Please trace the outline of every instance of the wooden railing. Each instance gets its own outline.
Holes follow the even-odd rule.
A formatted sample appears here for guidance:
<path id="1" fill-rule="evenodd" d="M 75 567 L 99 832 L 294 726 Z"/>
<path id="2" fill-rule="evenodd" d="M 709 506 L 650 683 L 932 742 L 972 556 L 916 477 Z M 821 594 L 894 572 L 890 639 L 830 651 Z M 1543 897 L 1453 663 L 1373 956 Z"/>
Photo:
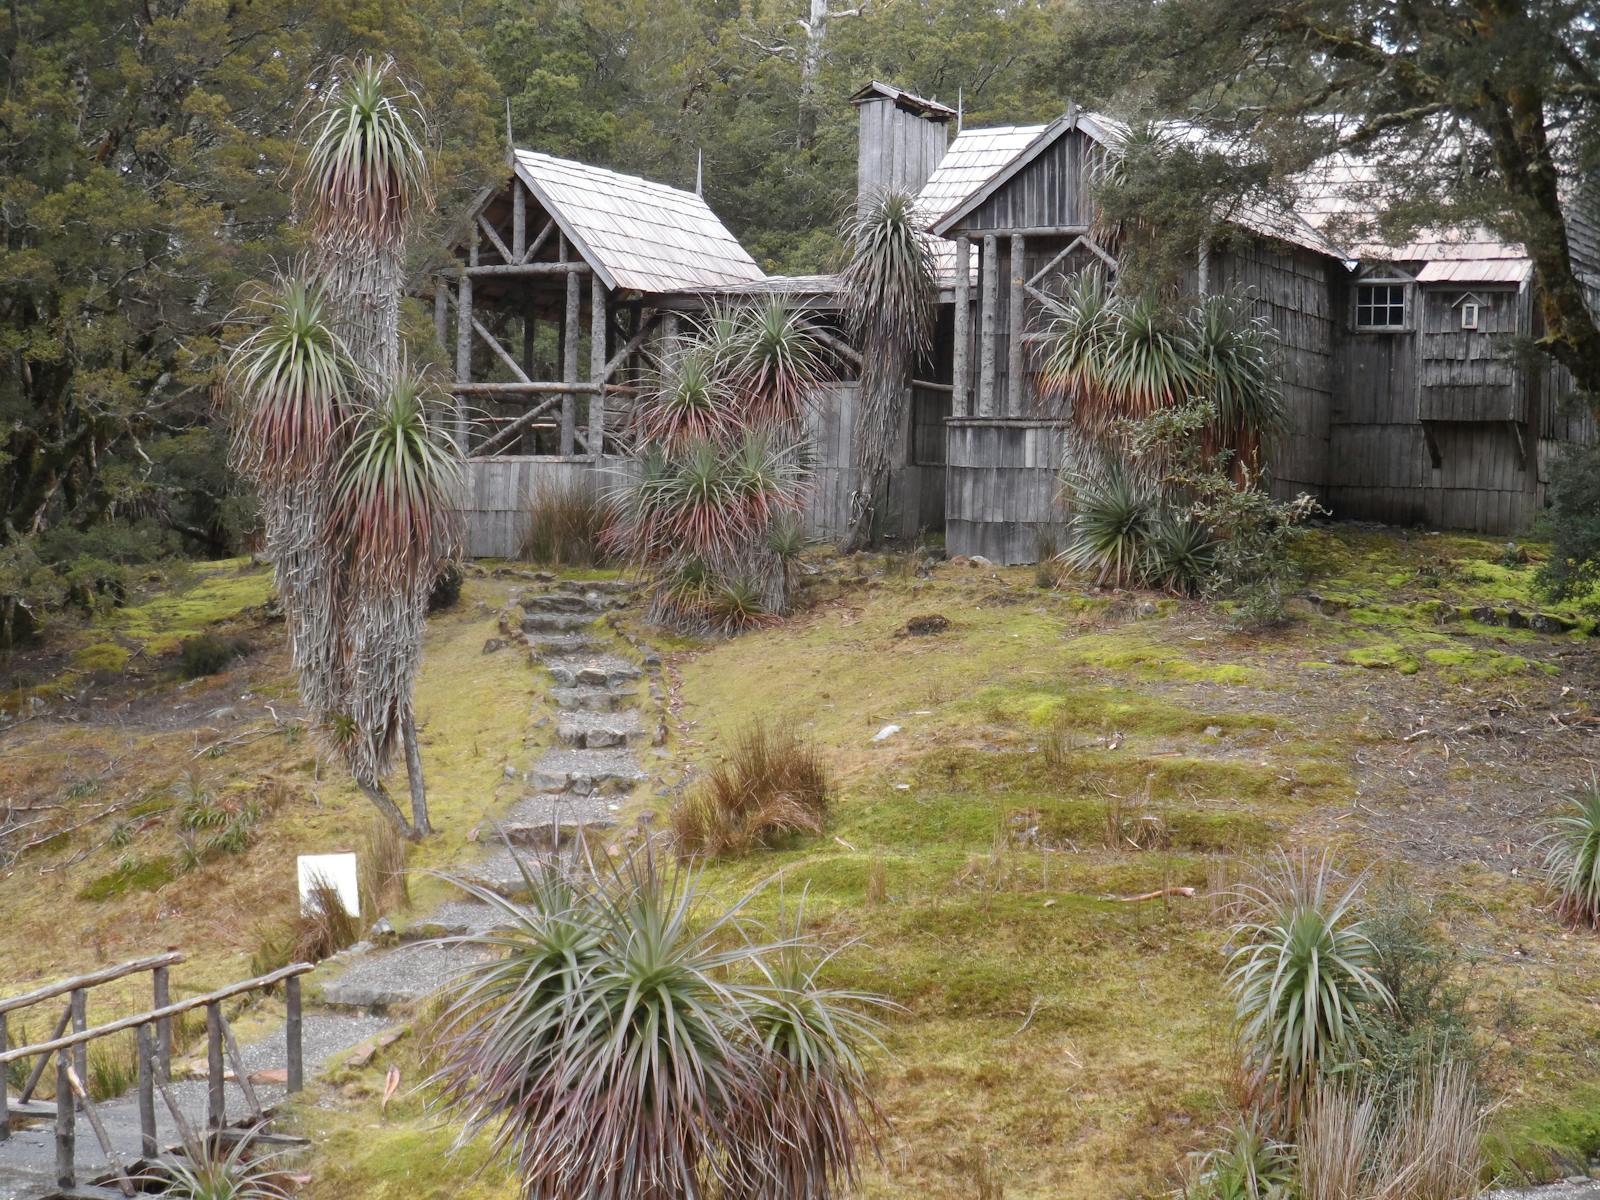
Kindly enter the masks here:
<path id="1" fill-rule="evenodd" d="M 52 1054 L 57 1060 L 54 1112 L 58 1187 L 75 1189 L 76 1111 L 81 1108 L 114 1171 L 116 1183 L 125 1197 L 137 1194 L 136 1184 L 114 1147 L 85 1084 L 87 1045 L 94 1040 L 130 1030 L 135 1031 L 138 1058 L 137 1085 L 142 1157 L 153 1161 L 159 1154 L 154 1098 L 159 1091 L 186 1141 L 190 1141 L 187 1122 L 170 1088 L 172 1018 L 204 1007 L 207 1027 L 207 1128 L 217 1134 L 226 1126 L 226 1070 L 229 1063 L 255 1123 L 266 1118 L 231 1028 L 221 1012 L 224 1000 L 284 983 L 286 1004 L 286 1090 L 294 1094 L 304 1083 L 300 977 L 315 968 L 304 962 L 175 1003 L 169 1001 L 166 970 L 183 956 L 171 954 L 124 964 L 0 1002 L 0 1139 L 10 1131 L 4 1078 L 11 1063 L 39 1057 L 16 1109 L 29 1117 L 49 1114 L 29 1098 Z M 157 973 L 156 1004 L 151 1010 L 87 1029 L 84 996 L 91 987 L 147 970 Z M 49 1041 L 7 1049 L 4 1014 L 64 994 L 71 996 L 67 1013 Z M 74 1032 L 64 1032 L 70 1018 Z"/>

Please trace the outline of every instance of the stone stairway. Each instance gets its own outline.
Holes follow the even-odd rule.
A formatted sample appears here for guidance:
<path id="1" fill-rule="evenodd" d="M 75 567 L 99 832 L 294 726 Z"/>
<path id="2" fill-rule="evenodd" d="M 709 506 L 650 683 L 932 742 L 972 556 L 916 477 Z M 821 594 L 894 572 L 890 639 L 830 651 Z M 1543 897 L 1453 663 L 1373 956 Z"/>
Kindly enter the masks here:
<path id="1" fill-rule="evenodd" d="M 551 744 L 517 776 L 525 790 L 505 811 L 497 814 L 483 855 L 453 868 L 457 876 L 513 901 L 525 897 L 528 885 L 516 858 L 570 852 L 582 837 L 615 831 L 622 805 L 649 776 L 639 760 L 643 749 L 665 741 L 658 656 L 627 641 L 613 615 L 635 599 L 636 585 L 612 580 L 558 581 L 520 594 L 501 621 L 502 633 L 525 644 L 532 667 L 547 677 L 547 693 L 559 711 L 548 725 Z M 459 897 L 414 920 L 400 945 L 378 949 L 366 947 L 339 956 L 337 976 L 320 985 L 320 1003 L 335 1010 L 380 1013 L 424 1000 L 481 955 L 472 947 L 429 945 L 419 939 L 484 932 L 506 927 L 506 914 L 489 905 Z"/>

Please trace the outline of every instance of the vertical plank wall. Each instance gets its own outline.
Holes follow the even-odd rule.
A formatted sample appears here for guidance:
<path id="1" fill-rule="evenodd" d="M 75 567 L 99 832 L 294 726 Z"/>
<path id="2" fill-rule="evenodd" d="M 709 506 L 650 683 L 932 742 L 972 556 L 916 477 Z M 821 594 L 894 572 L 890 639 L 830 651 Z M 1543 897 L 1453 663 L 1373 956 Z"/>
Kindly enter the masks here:
<path id="1" fill-rule="evenodd" d="M 635 459 L 609 456 L 598 465 L 585 456 L 509 456 L 469 459 L 466 468 L 465 547 L 468 558 L 517 557 L 527 528 L 529 502 L 542 486 L 562 490 L 574 487 L 590 487 L 602 491 L 625 483 L 637 473 Z"/>
<path id="2" fill-rule="evenodd" d="M 951 555 L 981 555 L 1000 565 L 1036 562 L 1044 539 L 1060 541 L 1066 517 L 1059 503 L 1059 476 L 1065 448 L 1065 423 L 1050 420 L 953 418 L 946 423 L 948 456 L 945 516 L 946 551 Z"/>

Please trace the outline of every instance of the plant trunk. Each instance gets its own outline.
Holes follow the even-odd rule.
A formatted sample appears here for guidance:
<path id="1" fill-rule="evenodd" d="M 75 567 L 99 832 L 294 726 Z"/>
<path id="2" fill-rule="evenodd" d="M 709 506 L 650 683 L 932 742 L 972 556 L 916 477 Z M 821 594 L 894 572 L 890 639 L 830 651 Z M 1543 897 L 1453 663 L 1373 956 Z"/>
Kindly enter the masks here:
<path id="1" fill-rule="evenodd" d="M 383 816 L 402 836 L 415 841 L 417 836 L 407 822 L 403 814 L 381 783 L 369 784 L 357 779 L 358 786 Z"/>
<path id="2" fill-rule="evenodd" d="M 408 703 L 403 719 L 402 732 L 412 811 L 412 826 L 410 836 L 415 840 L 419 840 L 431 834 L 422 763 L 413 712 Z"/>
<path id="3" fill-rule="evenodd" d="M 857 487 L 852 506 L 850 525 L 839 547 L 846 554 L 863 548 L 870 542 L 878 494 L 886 490 L 890 468 L 890 457 L 902 424 L 909 372 L 904 349 L 879 337 L 869 336 L 864 347 L 860 407 L 853 434 Z"/>

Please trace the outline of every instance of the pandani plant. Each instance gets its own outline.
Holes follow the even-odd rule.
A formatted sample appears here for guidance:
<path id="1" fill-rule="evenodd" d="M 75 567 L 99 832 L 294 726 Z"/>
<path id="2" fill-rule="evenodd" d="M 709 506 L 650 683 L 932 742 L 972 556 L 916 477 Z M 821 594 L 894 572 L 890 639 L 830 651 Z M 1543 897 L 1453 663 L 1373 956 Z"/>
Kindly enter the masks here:
<path id="1" fill-rule="evenodd" d="M 246 306 L 247 335 L 234 348 L 228 379 L 238 405 L 235 462 L 263 493 L 269 554 L 273 557 L 303 699 L 329 734 L 365 795 L 409 837 L 423 837 L 431 829 L 412 701 L 428 591 L 458 546 L 454 515 L 460 476 L 459 448 L 440 434 L 434 413 L 443 409 L 441 388 L 406 368 L 400 343 L 398 316 L 406 241 L 416 214 L 431 204 L 424 121 L 417 100 L 388 59 L 337 60 L 310 106 L 297 197 L 316 242 L 315 267 L 252 297 Z M 411 795 L 410 821 L 388 795 L 382 779 L 403 746 Z"/>
<path id="2" fill-rule="evenodd" d="M 788 608 L 799 518 L 811 479 L 811 458 L 802 440 L 806 411 L 815 390 L 832 368 L 830 355 L 813 320 L 781 297 L 713 309 L 686 342 L 665 352 L 634 420 L 634 440 L 639 449 L 640 472 L 608 495 L 609 518 L 602 542 L 606 549 L 653 575 L 650 619 L 686 630 L 733 632 L 769 623 Z"/>
<path id="3" fill-rule="evenodd" d="M 616 862 L 579 858 L 518 859 L 528 900 L 517 905 L 470 881 L 456 885 L 501 915 L 499 930 L 449 940 L 487 953 L 448 985 L 445 1006 L 433 1032 L 439 1066 L 429 1082 L 443 1108 L 461 1123 L 458 1146 L 484 1134 L 514 1162 L 522 1196 L 542 1200 L 687 1200 L 709 1195 L 829 1200 L 855 1183 L 861 1149 L 875 1149 L 880 1117 L 869 1086 L 865 1057 L 878 1048 L 880 997 L 827 987 L 822 976 L 830 956 L 803 932 L 799 915 L 788 932 L 773 936 L 747 916 L 755 891 L 724 910 L 711 903 L 694 868 L 660 863 L 648 841 Z"/>
<path id="4" fill-rule="evenodd" d="M 876 512 L 876 499 L 887 482 L 892 448 L 905 421 L 907 395 L 914 366 L 929 351 L 937 300 L 932 243 L 909 191 L 892 187 L 867 196 L 842 222 L 840 236 L 846 258 L 840 279 L 846 322 L 861 351 L 861 397 L 853 439 L 856 482 L 850 522 L 839 548 L 846 553 L 863 547 L 870 539 Z"/>

